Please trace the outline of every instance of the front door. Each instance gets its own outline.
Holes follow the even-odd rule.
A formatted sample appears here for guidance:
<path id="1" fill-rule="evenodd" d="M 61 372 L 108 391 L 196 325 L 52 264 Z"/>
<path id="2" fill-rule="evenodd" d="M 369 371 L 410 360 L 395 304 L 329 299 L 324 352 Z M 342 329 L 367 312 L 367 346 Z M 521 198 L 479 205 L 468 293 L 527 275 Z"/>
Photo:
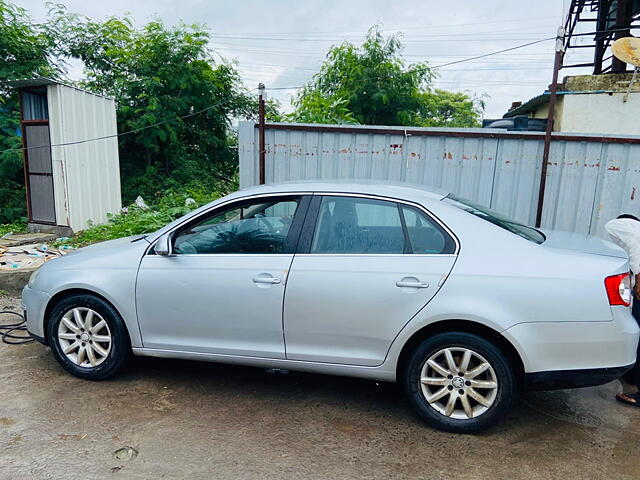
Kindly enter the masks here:
<path id="1" fill-rule="evenodd" d="M 138 316 L 144 347 L 168 350 L 275 358 L 284 358 L 284 346 L 282 326 L 282 313 L 284 292 L 295 246 L 308 201 L 308 197 L 272 195 L 233 203 L 219 208 L 178 228 L 172 236 L 172 253 L 169 257 L 156 255 L 151 252 L 143 258 L 138 275 L 136 294 Z"/>
<path id="2" fill-rule="evenodd" d="M 303 232 L 299 253 L 295 257 L 288 280 L 284 317 L 287 359 L 368 366 L 378 365 L 383 362 L 393 340 L 407 322 L 433 298 L 452 268 L 456 258 L 456 241 L 441 225 L 423 210 L 415 206 L 384 200 L 352 196 L 324 195 L 321 200 L 315 196 Z"/>

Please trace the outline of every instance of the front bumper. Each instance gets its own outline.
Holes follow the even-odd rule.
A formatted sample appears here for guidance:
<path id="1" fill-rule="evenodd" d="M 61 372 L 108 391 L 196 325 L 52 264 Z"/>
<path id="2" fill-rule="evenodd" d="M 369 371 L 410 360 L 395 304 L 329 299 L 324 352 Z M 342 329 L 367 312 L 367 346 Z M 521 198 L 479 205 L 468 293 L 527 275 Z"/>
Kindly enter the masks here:
<path id="1" fill-rule="evenodd" d="M 634 364 L 621 367 L 578 370 L 552 371 L 530 373 L 524 374 L 523 390 L 549 390 L 564 389 L 588 387 L 601 385 L 620 378 L 626 373 L 633 368 Z"/>
<path id="2" fill-rule="evenodd" d="M 25 286 L 22 293 L 22 302 L 25 315 L 27 330 L 33 338 L 44 344 L 46 335 L 44 329 L 44 316 L 47 304 L 51 298 L 47 293 Z"/>

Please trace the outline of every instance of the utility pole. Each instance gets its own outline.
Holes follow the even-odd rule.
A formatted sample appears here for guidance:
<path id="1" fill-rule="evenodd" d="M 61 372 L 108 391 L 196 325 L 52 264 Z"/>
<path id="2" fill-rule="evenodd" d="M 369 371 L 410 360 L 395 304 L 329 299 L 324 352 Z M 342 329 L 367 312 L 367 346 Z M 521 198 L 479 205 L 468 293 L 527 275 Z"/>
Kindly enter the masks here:
<path id="1" fill-rule="evenodd" d="M 545 133 L 543 155 L 541 169 L 541 174 L 535 227 L 540 227 L 541 225 L 544 202 L 548 162 L 552 135 L 557 95 L 558 80 L 559 72 L 561 68 L 565 49 L 564 42 L 565 30 L 562 26 L 558 28 L 556 40 L 554 66 L 553 71 L 552 82 L 549 87 L 550 95 L 546 129 Z"/>
<path id="2" fill-rule="evenodd" d="M 259 118 L 259 184 L 265 184 L 265 153 L 266 155 L 265 146 L 265 98 L 264 100 L 265 86 L 262 82 L 258 84 L 259 96 L 258 114 Z"/>

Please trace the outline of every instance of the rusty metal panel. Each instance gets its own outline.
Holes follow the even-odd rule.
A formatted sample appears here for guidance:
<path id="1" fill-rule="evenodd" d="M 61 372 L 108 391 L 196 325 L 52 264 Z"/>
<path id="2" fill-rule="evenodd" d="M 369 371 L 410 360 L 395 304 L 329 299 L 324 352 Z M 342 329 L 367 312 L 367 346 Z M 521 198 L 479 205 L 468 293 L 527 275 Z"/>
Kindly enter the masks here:
<path id="1" fill-rule="evenodd" d="M 540 178 L 540 170 L 543 148 L 543 143 L 539 140 L 500 140 L 497 151 L 496 169 L 492 184 L 492 196 L 490 206 L 494 210 L 498 211 L 519 222 L 526 224 L 533 224 L 535 220 Z"/>
<path id="2" fill-rule="evenodd" d="M 266 179 L 268 183 L 299 180 L 326 179 L 359 179 L 404 182 L 443 189 L 483 204 L 520 222 L 530 224 L 535 223 L 543 147 L 542 136 L 525 132 L 510 132 L 481 129 L 459 129 L 384 127 L 349 127 L 314 125 L 266 124 Z M 571 135 L 555 134 L 550 151 L 542 227 L 605 236 L 604 223 L 622 213 L 640 214 L 640 139 L 598 135 Z M 258 184 L 257 130 L 253 122 L 241 122 L 239 127 L 240 179 L 242 188 Z"/>

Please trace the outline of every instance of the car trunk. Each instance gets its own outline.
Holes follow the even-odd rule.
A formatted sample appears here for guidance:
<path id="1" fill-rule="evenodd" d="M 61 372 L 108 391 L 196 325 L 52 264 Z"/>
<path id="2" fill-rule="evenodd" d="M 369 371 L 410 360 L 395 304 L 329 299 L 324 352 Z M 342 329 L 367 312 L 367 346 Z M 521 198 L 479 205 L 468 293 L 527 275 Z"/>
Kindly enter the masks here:
<path id="1" fill-rule="evenodd" d="M 569 250 L 592 254 L 621 258 L 627 258 L 625 251 L 613 243 L 594 236 L 584 234 L 542 229 L 542 233 L 545 235 L 546 239 L 542 245 L 549 248 Z"/>

